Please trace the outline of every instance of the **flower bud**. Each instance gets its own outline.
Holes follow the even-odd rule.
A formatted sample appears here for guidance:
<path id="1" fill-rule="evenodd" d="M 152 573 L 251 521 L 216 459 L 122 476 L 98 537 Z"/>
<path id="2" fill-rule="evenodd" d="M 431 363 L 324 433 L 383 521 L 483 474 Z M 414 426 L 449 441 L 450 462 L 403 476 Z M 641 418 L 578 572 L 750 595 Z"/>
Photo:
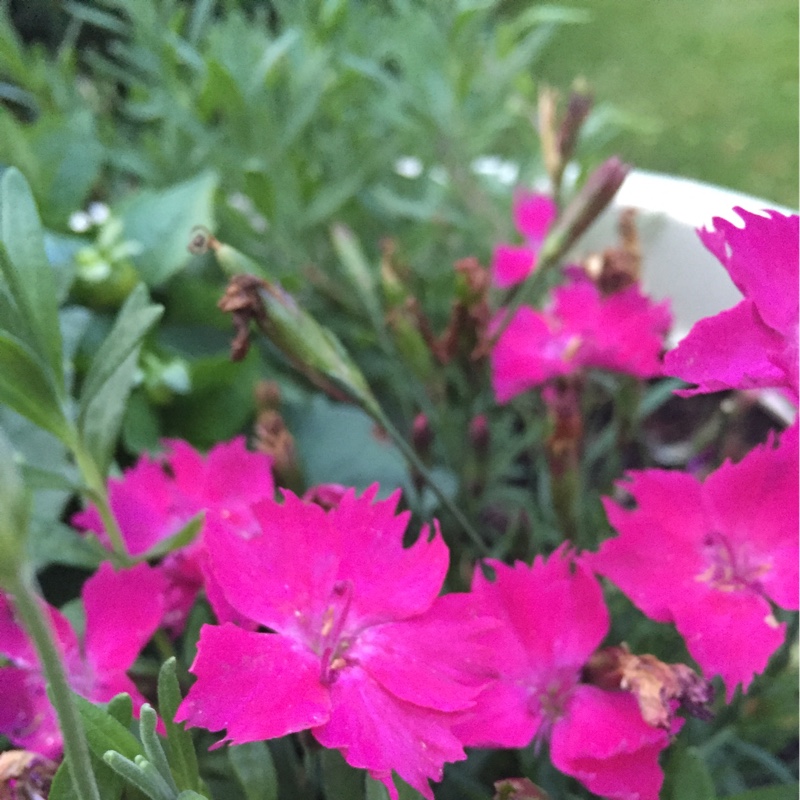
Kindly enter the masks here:
<path id="1" fill-rule="evenodd" d="M 354 402 L 372 415 L 379 407 L 362 373 L 352 360 L 339 340 L 331 331 L 320 325 L 298 305 L 294 298 L 277 285 L 251 275 L 239 275 L 232 279 L 218 305 L 225 312 L 231 312 L 238 332 L 232 346 L 232 357 L 236 360 L 243 358 L 249 346 L 249 325 L 252 320 L 295 368 L 303 374 L 315 385 L 337 400 Z"/>
<path id="2" fill-rule="evenodd" d="M 569 249 L 609 204 L 618 191 L 631 168 L 615 156 L 607 160 L 591 173 L 583 186 L 567 205 L 548 235 L 539 254 L 540 263 L 545 261 L 552 262 Z"/>

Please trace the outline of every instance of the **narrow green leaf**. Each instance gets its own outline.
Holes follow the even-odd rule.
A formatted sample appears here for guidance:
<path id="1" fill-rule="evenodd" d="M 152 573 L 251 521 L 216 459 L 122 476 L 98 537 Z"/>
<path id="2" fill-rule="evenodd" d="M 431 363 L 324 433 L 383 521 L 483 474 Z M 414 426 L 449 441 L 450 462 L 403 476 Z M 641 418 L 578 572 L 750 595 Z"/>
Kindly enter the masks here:
<path id="1" fill-rule="evenodd" d="M 243 789 L 246 800 L 278 800 L 278 781 L 275 766 L 268 746 L 263 742 L 252 742 L 229 747 L 228 756 L 235 775 Z"/>
<path id="2" fill-rule="evenodd" d="M 114 750 L 109 750 L 104 754 L 103 759 L 106 764 L 129 784 L 142 792 L 152 800 L 172 800 L 172 796 L 158 780 L 158 773 L 143 770 L 141 764 L 135 763 Z"/>
<path id="3" fill-rule="evenodd" d="M 112 749 L 130 759 L 142 754 L 142 746 L 136 737 L 125 727 L 105 710 L 100 708 L 79 695 L 73 694 L 75 702 L 83 722 L 90 751 L 100 759 L 104 759 L 106 752 Z"/>
<path id="4" fill-rule="evenodd" d="M 91 759 L 98 790 L 102 800 L 120 800 L 125 787 L 125 781 L 102 761 L 91 755 Z M 57 771 L 49 791 L 48 800 L 81 800 L 72 782 L 66 762 L 62 762 Z"/>
<path id="5" fill-rule="evenodd" d="M 142 555 L 137 557 L 136 561 L 148 561 L 154 559 L 160 558 L 191 543 L 195 539 L 202 528 L 205 518 L 205 513 L 202 511 L 189 520 L 178 532 L 159 542 L 152 548 Z"/>
<path id="6" fill-rule="evenodd" d="M 99 349 L 86 376 L 80 400 L 81 412 L 112 378 L 120 363 L 137 347 L 141 340 L 163 311 L 163 307 L 150 304 L 147 289 L 143 284 L 139 284 L 130 295 L 121 309 L 111 331 Z"/>
<path id="7" fill-rule="evenodd" d="M 64 443 L 69 444 L 72 438 L 71 426 L 64 415 L 56 389 L 53 384 L 46 366 L 36 354 L 24 343 L 6 331 L 0 331 L 0 403 L 4 403 L 37 425 L 52 433 Z"/>
<path id="8" fill-rule="evenodd" d="M 0 268 L 21 313 L 26 320 L 35 339 L 31 344 L 41 356 L 53 374 L 59 394 L 63 386 L 62 351 L 53 274 L 44 250 L 43 233 L 38 212 L 29 186 L 20 172 L 13 167 L 5 170 L 0 177 L 0 242 L 8 258 L 0 259 Z"/>
<path id="9" fill-rule="evenodd" d="M 158 695 L 159 709 L 167 731 L 168 753 L 168 760 L 177 785 L 179 789 L 198 791 L 200 786 L 197 756 L 191 736 L 185 729 L 183 724 L 174 722 L 175 713 L 182 699 L 178 681 L 176 659 L 173 657 L 164 662 L 159 672 L 158 681 Z"/>
<path id="10" fill-rule="evenodd" d="M 120 693 L 111 699 L 107 705 L 107 712 L 123 726 L 127 728 L 131 725 L 133 714 L 132 697 L 126 693 Z"/>
<path id="11" fill-rule="evenodd" d="M 48 796 L 48 800 L 80 800 L 73 786 L 67 763 L 64 760 L 59 767 L 53 779 Z"/>
<path id="12" fill-rule="evenodd" d="M 139 349 L 143 338 L 163 313 L 163 307 L 149 304 L 146 288 L 141 283 L 129 297 L 119 314 L 113 328 L 95 356 L 86 378 L 79 403 L 78 422 L 79 430 L 89 451 L 104 473 L 116 441 L 125 411 L 125 402 L 131 390 L 136 370 Z"/>
<path id="13" fill-rule="evenodd" d="M 168 762 L 167 757 L 156 730 L 158 720 L 156 712 L 149 704 L 145 703 L 140 710 L 139 730 L 146 757 L 158 772 L 175 795 L 179 791 L 173 777 Z"/>

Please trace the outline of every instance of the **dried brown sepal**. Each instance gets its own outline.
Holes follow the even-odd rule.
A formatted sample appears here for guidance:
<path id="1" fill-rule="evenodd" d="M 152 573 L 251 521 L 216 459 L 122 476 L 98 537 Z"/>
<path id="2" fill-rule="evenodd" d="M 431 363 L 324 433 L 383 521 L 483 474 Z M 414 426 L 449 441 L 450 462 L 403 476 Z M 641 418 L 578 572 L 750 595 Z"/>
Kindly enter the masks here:
<path id="1" fill-rule="evenodd" d="M 608 690 L 620 689 L 632 693 L 636 698 L 643 717 L 650 726 L 671 730 L 675 712 L 678 706 L 691 715 L 703 719 L 708 719 L 712 716 L 708 706 L 713 699 L 713 687 L 684 663 L 668 664 L 649 654 L 639 656 L 630 652 L 625 644 L 617 647 L 610 647 L 599 650 L 593 655 L 584 670 L 584 681 Z"/>
<path id="2" fill-rule="evenodd" d="M 231 360 L 236 361 L 242 360 L 247 354 L 250 344 L 250 323 L 254 322 L 261 327 L 265 324 L 266 316 L 263 303 L 257 291 L 267 287 L 267 283 L 263 280 L 252 275 L 238 275 L 231 279 L 222 298 L 218 302 L 218 306 L 222 311 L 231 315 L 236 334 L 231 345 Z"/>
<path id="3" fill-rule="evenodd" d="M 494 783 L 495 793 L 493 800 L 550 800 L 550 796 L 542 789 L 526 778 L 509 778 L 498 781 Z"/>
<path id="4" fill-rule="evenodd" d="M 22 750 L 10 750 L 0 754 L 0 800 L 31 800 L 48 796 L 53 777 L 58 767 L 56 763 L 36 753 Z"/>
<path id="5" fill-rule="evenodd" d="M 415 307 L 419 328 L 439 364 L 445 365 L 460 356 L 476 361 L 487 354 L 482 344 L 486 341 L 491 313 L 488 300 L 491 279 L 489 271 L 480 265 L 476 258 L 463 258 L 455 264 L 456 278 L 456 298 L 453 303 L 449 320 L 444 332 L 438 338 L 434 335 L 429 322 L 422 312 L 417 302 Z"/>
<path id="6" fill-rule="evenodd" d="M 595 282 L 602 293 L 608 295 L 625 289 L 639 282 L 641 275 L 642 251 L 636 223 L 636 210 L 628 208 L 621 211 L 618 225 L 619 235 L 619 244 L 587 258 L 584 265 L 586 271 Z"/>
<path id="7" fill-rule="evenodd" d="M 549 387 L 545 397 L 551 424 L 551 432 L 545 443 L 545 450 L 552 474 L 557 477 L 578 469 L 584 436 L 584 429 L 581 402 L 583 379 L 577 375 L 560 377 Z"/>

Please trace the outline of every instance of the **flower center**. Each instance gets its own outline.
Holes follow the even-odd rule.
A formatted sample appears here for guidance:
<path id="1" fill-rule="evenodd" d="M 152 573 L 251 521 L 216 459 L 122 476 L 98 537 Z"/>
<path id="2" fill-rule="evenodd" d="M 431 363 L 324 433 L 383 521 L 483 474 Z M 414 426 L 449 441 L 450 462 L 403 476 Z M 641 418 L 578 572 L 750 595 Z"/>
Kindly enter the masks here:
<path id="1" fill-rule="evenodd" d="M 351 580 L 343 580 L 334 584 L 327 607 L 323 615 L 319 636 L 319 652 L 321 656 L 321 681 L 327 686 L 335 680 L 337 671 L 348 665 L 344 655 L 352 643 L 352 639 L 344 634 L 344 630 L 351 604 L 353 588 Z"/>
<path id="2" fill-rule="evenodd" d="M 542 722 L 536 737 L 536 745 L 537 749 L 541 742 L 549 738 L 553 726 L 565 713 L 567 702 L 577 684 L 578 679 L 573 668 L 548 676 L 546 680 L 532 685 L 528 702 L 529 712 L 534 716 L 541 716 Z"/>
<path id="3" fill-rule="evenodd" d="M 729 592 L 747 590 L 763 593 L 760 578 L 771 569 L 771 564 L 764 562 L 760 562 L 743 544 L 736 548 L 720 533 L 712 532 L 706 536 L 703 542 L 704 553 L 708 567 L 695 578 L 699 581 L 705 582 L 721 591 Z"/>

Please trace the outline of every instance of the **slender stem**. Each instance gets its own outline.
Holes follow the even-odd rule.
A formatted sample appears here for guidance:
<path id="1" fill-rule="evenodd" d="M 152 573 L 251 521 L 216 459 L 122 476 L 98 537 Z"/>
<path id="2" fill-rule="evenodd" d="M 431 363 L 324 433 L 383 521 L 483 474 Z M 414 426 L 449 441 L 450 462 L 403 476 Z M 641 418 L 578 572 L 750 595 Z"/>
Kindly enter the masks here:
<path id="1" fill-rule="evenodd" d="M 106 485 L 93 459 L 77 439 L 72 449 L 79 469 L 85 483 L 91 492 L 116 558 L 117 565 L 123 567 L 132 563 L 119 526 L 111 510 Z"/>
<path id="2" fill-rule="evenodd" d="M 77 709 L 73 701 L 65 672 L 54 639 L 52 630 L 40 605 L 38 597 L 34 589 L 34 579 L 26 568 L 22 575 L 18 575 L 9 587 L 15 601 L 15 607 L 25 628 L 33 640 L 50 690 L 52 702 L 55 708 L 63 738 L 65 756 L 72 781 L 78 796 L 84 800 L 101 800 L 93 772 L 84 731 Z"/>
<path id="3" fill-rule="evenodd" d="M 483 555 L 489 555 L 489 548 L 480 535 L 461 511 L 439 486 L 432 474 L 420 459 L 406 440 L 387 418 L 380 408 L 376 406 L 365 409 L 386 430 L 409 463 L 413 466 L 428 485 L 440 501 L 451 513 Z"/>

